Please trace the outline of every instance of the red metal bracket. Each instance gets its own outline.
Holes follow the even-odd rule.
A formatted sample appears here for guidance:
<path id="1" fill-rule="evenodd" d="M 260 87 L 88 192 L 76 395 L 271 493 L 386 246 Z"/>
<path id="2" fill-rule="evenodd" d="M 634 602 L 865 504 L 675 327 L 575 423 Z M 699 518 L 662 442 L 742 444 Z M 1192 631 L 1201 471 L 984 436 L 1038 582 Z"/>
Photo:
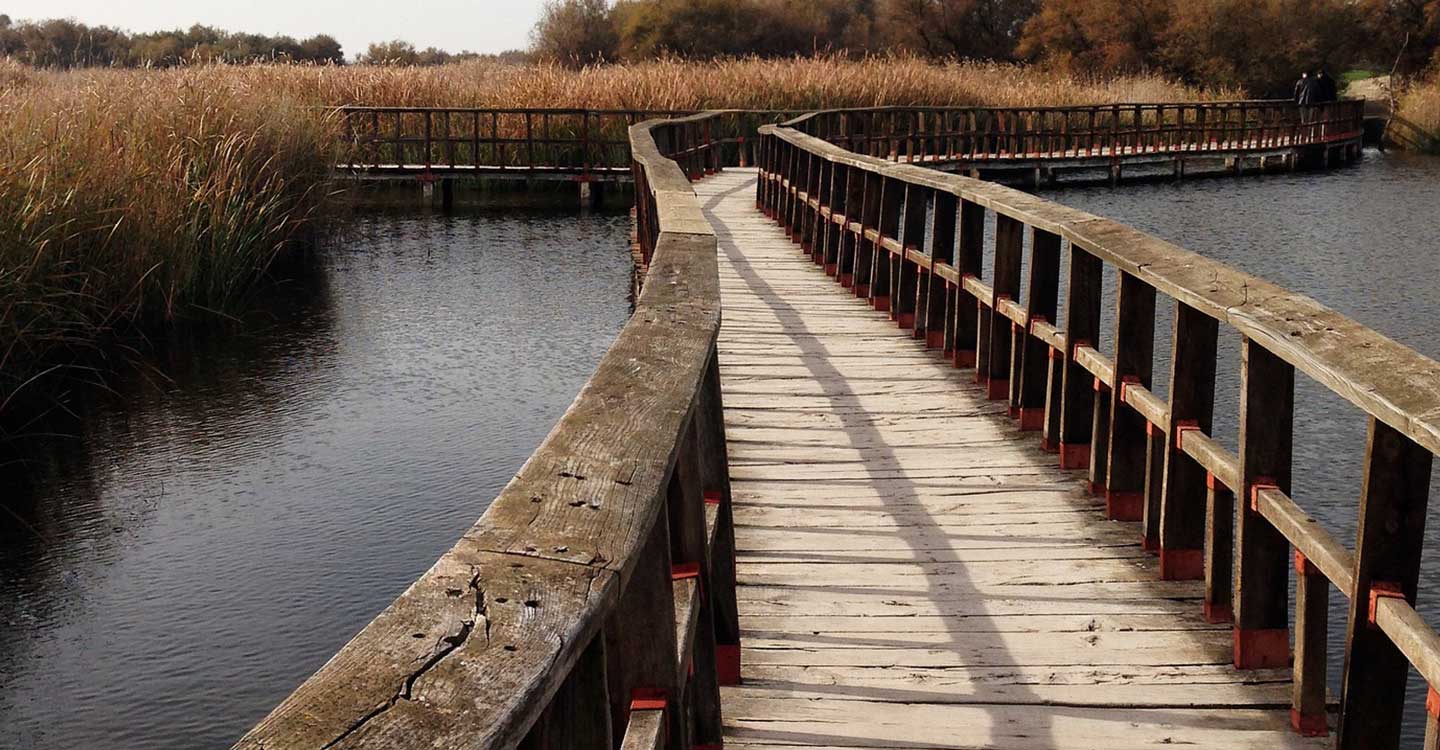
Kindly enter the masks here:
<path id="1" fill-rule="evenodd" d="M 1040 314 L 1031 314 L 1030 319 L 1029 329 L 1032 334 L 1037 323 L 1049 323 L 1047 316 Z"/>
<path id="2" fill-rule="evenodd" d="M 1072 360 L 1077 358 L 1077 352 L 1080 347 L 1091 347 L 1092 345 L 1090 341 L 1083 339 L 1079 339 L 1071 344 L 1070 350 L 1071 358 Z"/>
<path id="3" fill-rule="evenodd" d="M 1440 718 L 1440 695 L 1434 688 L 1429 686 L 1425 703 L 1426 707 L 1427 715 L 1433 718 Z"/>
<path id="4" fill-rule="evenodd" d="M 1279 486 L 1273 478 L 1264 476 L 1260 476 L 1255 479 L 1250 486 L 1249 499 L 1250 511 L 1258 513 L 1258 497 L 1261 491 L 1268 490 L 1272 490 L 1279 491 Z"/>
<path id="5" fill-rule="evenodd" d="M 716 491 L 709 491 L 704 493 L 704 503 L 708 505 L 719 505 L 723 504 L 723 493 Z"/>
<path id="6" fill-rule="evenodd" d="M 1199 431 L 1201 429 L 1197 420 L 1181 420 L 1174 423 L 1172 428 L 1175 438 L 1175 448 L 1179 451 L 1183 451 L 1183 438 L 1186 433 L 1192 431 Z"/>
<path id="7" fill-rule="evenodd" d="M 665 689 L 655 688 L 633 688 L 631 693 L 630 711 L 659 710 L 666 710 L 668 701 Z"/>
<path id="8" fill-rule="evenodd" d="M 1068 444 L 1062 441 L 1059 445 L 1060 459 L 1060 468 L 1067 470 L 1084 469 L 1089 467 L 1091 445 L 1087 443 L 1079 444 Z"/>
<path id="9" fill-rule="evenodd" d="M 698 578 L 700 573 L 700 564 L 697 562 L 690 562 L 686 563 L 680 563 L 672 565 L 672 580 L 682 580 L 694 578 Z"/>
<path id="10" fill-rule="evenodd" d="M 1297 573 L 1301 575 L 1313 575 L 1319 572 L 1317 568 L 1312 564 L 1301 550 L 1297 549 L 1294 552 L 1294 567 Z"/>
<path id="11" fill-rule="evenodd" d="M 1370 584 L 1368 615 L 1368 625 L 1372 628 L 1378 628 L 1376 620 L 1379 600 L 1385 598 L 1407 599 L 1400 585 L 1396 583 L 1376 581 Z"/>
<path id="12" fill-rule="evenodd" d="M 1141 380 L 1138 376 L 1132 375 L 1125 375 L 1120 378 L 1118 389 L 1118 398 L 1123 403 L 1128 403 L 1126 400 L 1126 391 L 1128 387 L 1140 385 Z"/>
<path id="13" fill-rule="evenodd" d="M 1159 553 L 1159 566 L 1161 579 L 1169 581 L 1196 580 L 1203 580 L 1205 576 L 1203 549 L 1168 549 L 1162 548 Z"/>

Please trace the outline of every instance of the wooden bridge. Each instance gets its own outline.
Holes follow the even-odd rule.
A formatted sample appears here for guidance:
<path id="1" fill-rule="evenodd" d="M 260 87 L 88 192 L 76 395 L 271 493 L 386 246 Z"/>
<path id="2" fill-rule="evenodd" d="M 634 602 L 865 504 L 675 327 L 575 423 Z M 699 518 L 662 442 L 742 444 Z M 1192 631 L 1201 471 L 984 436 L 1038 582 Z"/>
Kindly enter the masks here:
<path id="1" fill-rule="evenodd" d="M 811 133 L 822 113 L 759 129 L 756 169 L 728 167 L 716 112 L 632 126 L 637 248 L 646 270 L 635 313 L 565 416 L 476 525 L 418 581 L 247 735 L 237 748 L 981 748 L 1293 747 L 1397 748 L 1409 668 L 1440 686 L 1440 638 L 1413 610 L 1433 454 L 1440 449 L 1440 365 L 1306 298 L 1116 223 L 995 184 L 855 152 Z M 1356 406 L 1371 420 L 1357 540 L 1345 546 L 1290 497 L 1295 376 L 1310 377 Z M 1242 336 L 1238 450 L 1211 434 L 1221 327 Z M 1341 681 L 1327 686 L 1328 597 L 1333 589 L 1349 600 Z M 1167 397 L 1152 391 L 1157 303 L 1176 308 Z M 1427 748 L 1440 745 L 1440 697 L 1427 696 Z M 1114 328 L 1101 331 L 1102 306 L 1117 310 Z"/>
<path id="2" fill-rule="evenodd" d="M 1316 166 L 1353 159 L 1359 151 L 1365 103 L 1357 100 L 1304 108 L 1278 101 L 1134 104 L 1041 108 L 879 108 L 825 112 L 805 120 L 805 131 L 860 153 L 909 161 L 924 160 L 934 166 L 996 177 L 1049 180 L 1063 171 L 1105 169 L 1118 181 L 1125 166 L 1168 164 L 1179 178 L 1188 165 L 1219 161 L 1229 169 Z M 343 123 L 341 173 L 365 180 L 401 179 L 444 182 L 458 178 L 575 181 L 583 184 L 628 181 L 632 172 L 627 127 L 651 118 L 680 116 L 687 113 L 636 110 L 343 107 L 337 111 Z M 728 111 L 702 126 L 698 142 L 718 143 L 726 163 L 754 164 L 755 128 L 801 113 L 753 110 Z"/>

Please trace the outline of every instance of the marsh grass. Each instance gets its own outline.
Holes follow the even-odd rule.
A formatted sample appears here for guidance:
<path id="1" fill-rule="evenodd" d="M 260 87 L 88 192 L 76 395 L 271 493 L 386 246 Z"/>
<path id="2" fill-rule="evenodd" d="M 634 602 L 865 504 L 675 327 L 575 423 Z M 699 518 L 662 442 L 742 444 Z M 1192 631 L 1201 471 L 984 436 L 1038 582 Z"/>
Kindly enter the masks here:
<path id="1" fill-rule="evenodd" d="M 1398 96 L 1396 112 L 1387 136 L 1403 147 L 1427 153 L 1440 154 L 1440 74 L 1427 79 L 1413 82 Z"/>
<path id="2" fill-rule="evenodd" d="M 1156 76 L 1109 79 L 1079 78 L 1035 68 L 970 63 L 934 64 L 911 58 L 827 59 L 779 61 L 741 60 L 699 64 L 671 60 L 579 70 L 477 63 L 425 68 L 385 67 L 215 66 L 159 71 L 92 70 L 53 74 L 0 60 L 0 399 L 0 430 L 21 404 L 46 404 L 67 376 L 102 377 L 115 342 L 135 342 L 186 322 L 238 315 L 277 262 L 314 235 L 332 208 L 328 168 L 338 160 L 341 122 L 328 108 L 339 105 L 695 110 L 707 108 L 786 109 L 883 105 L 1051 105 L 1127 101 L 1184 100 L 1231 94 L 1186 88 Z"/>

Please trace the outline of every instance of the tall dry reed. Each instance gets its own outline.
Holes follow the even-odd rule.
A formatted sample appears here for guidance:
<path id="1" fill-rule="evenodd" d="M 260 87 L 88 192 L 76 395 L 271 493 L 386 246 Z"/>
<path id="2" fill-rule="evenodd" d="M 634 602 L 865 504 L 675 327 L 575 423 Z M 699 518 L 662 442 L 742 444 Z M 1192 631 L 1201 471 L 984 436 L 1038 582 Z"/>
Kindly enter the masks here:
<path id="1" fill-rule="evenodd" d="M 325 210 L 329 165 L 335 163 L 338 124 L 325 107 L 344 104 L 696 110 L 706 108 L 798 109 L 880 105 L 1038 105 L 1191 99 L 1215 95 L 1153 76 L 1113 79 L 1079 78 L 1036 68 L 970 63 L 935 64 L 912 58 L 853 60 L 830 58 L 777 61 L 743 60 L 701 64 L 670 60 L 579 70 L 477 63 L 430 68 L 253 66 L 150 71 L 93 70 L 64 73 L 38 72 L 0 60 L 0 426 L 16 403 L 45 390 L 44 382 L 102 349 L 97 343 L 119 333 L 154 333 L 176 320 L 237 312 L 276 258 L 301 239 Z"/>
<path id="2" fill-rule="evenodd" d="M 1405 148 L 1440 155 L 1440 74 L 1424 80 L 1412 82 L 1399 95 L 1395 115 L 1386 136 Z"/>

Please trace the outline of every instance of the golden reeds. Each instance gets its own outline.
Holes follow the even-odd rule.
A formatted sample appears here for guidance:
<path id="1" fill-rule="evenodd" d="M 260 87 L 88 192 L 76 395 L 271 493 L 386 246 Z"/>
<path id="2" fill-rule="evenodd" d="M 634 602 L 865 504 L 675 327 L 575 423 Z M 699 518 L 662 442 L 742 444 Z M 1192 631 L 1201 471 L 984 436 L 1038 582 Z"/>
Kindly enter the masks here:
<path id="1" fill-rule="evenodd" d="M 800 109 L 876 105 L 1039 105 L 1192 99 L 1209 94 L 1153 76 L 1091 80 L 1035 68 L 974 63 L 935 64 L 912 58 L 827 59 L 700 63 L 669 60 L 579 70 L 477 63 L 428 68 L 378 67 L 216 66 L 160 71 L 87 70 L 66 73 L 38 72 L 0 60 L 0 392 L 0 419 L 40 381 L 35 376 L 68 365 L 118 329 L 149 333 L 179 319 L 237 311 L 278 255 L 302 238 L 325 209 L 329 166 L 335 163 L 339 126 L 326 107 L 344 104 L 518 108 L 541 107 L 696 110 L 706 108 Z"/>

